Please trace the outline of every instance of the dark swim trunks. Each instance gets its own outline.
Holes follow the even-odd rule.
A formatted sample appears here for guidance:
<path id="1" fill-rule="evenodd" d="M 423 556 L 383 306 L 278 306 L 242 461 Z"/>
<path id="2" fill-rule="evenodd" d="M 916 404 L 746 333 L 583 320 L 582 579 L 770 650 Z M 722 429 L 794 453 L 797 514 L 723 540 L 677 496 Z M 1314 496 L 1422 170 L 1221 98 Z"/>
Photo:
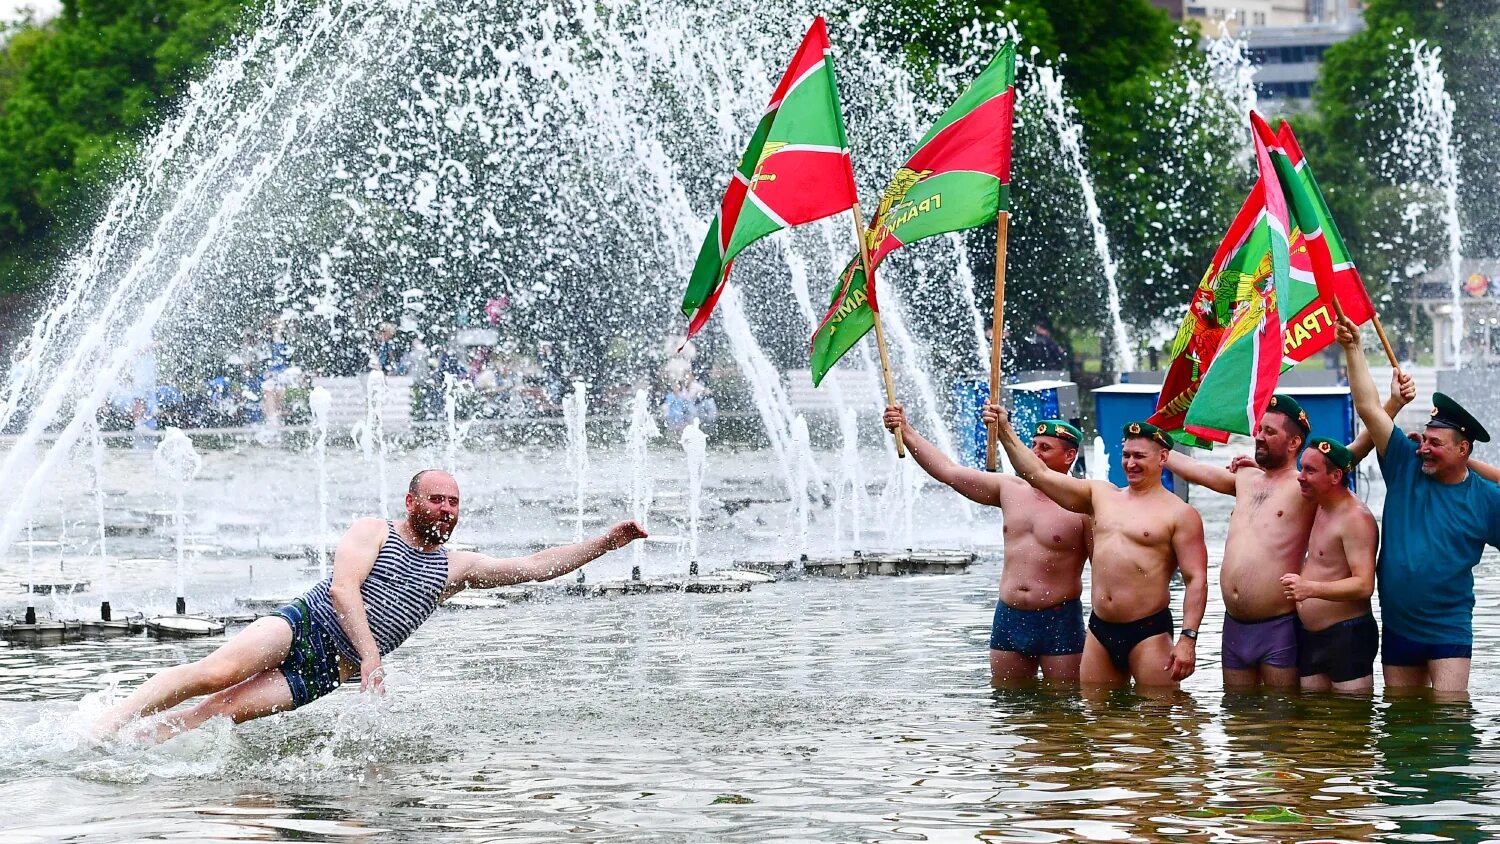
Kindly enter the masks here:
<path id="1" fill-rule="evenodd" d="M 1091 613 L 1087 628 L 1105 649 L 1115 668 L 1122 673 L 1130 674 L 1129 657 L 1134 648 L 1144 640 L 1164 633 L 1170 635 L 1174 632 L 1175 624 L 1170 608 L 1165 609 L 1144 618 L 1124 623 L 1108 622 Z"/>
<path id="2" fill-rule="evenodd" d="M 1297 617 L 1294 611 L 1270 618 L 1248 622 L 1226 615 L 1223 632 L 1223 668 L 1233 670 L 1252 670 L 1263 664 L 1281 668 L 1297 667 L 1298 634 Z"/>
<path id="3" fill-rule="evenodd" d="M 1297 660 L 1299 676 L 1304 677 L 1326 674 L 1332 682 L 1345 682 L 1371 676 L 1379 642 L 1379 628 L 1372 613 L 1337 623 L 1318 631 L 1310 631 L 1298 625 L 1297 644 Z"/>
<path id="4" fill-rule="evenodd" d="M 1384 647 L 1381 659 L 1383 664 L 1397 666 L 1425 666 L 1431 660 L 1472 657 L 1472 645 L 1468 643 L 1433 643 L 1419 642 L 1397 633 L 1387 624 L 1383 630 Z"/>
<path id="5" fill-rule="evenodd" d="M 336 689 L 340 684 L 337 652 L 330 637 L 312 618 L 305 601 L 298 598 L 275 612 L 292 627 L 293 638 L 286 658 L 279 668 L 291 690 L 294 708 L 301 707 Z"/>
<path id="6" fill-rule="evenodd" d="M 1051 607 L 1032 610 L 1013 609 L 1002 601 L 998 602 L 993 618 L 989 649 L 1014 652 L 1033 658 L 1082 653 L 1085 639 L 1081 600 L 1076 598 Z"/>

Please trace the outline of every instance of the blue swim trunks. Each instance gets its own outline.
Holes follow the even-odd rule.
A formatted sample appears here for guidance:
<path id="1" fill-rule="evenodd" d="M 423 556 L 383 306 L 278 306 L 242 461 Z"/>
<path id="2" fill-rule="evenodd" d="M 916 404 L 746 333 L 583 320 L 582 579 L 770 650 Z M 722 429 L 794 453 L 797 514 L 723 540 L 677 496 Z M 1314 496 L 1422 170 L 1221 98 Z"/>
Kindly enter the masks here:
<path id="1" fill-rule="evenodd" d="M 1472 644 L 1465 642 L 1431 643 L 1416 641 L 1392 630 L 1391 626 L 1385 625 L 1383 633 L 1383 645 L 1381 657 L 1382 664 L 1396 666 L 1425 666 L 1431 660 L 1455 658 L 1472 658 Z"/>
<path id="2" fill-rule="evenodd" d="M 1085 636 L 1081 599 L 1076 598 L 1051 607 L 1037 610 L 1022 610 L 1009 607 L 1002 601 L 996 603 L 989 649 L 1016 652 L 1028 657 L 1068 655 L 1083 653 Z"/>
<path id="3" fill-rule="evenodd" d="M 301 599 L 297 599 L 277 610 L 275 614 L 288 622 L 292 629 L 293 637 L 286 659 L 279 667 L 291 690 L 294 708 L 299 708 L 336 689 L 341 684 L 337 659 L 337 652 L 331 638 L 313 619 L 306 603 Z"/>

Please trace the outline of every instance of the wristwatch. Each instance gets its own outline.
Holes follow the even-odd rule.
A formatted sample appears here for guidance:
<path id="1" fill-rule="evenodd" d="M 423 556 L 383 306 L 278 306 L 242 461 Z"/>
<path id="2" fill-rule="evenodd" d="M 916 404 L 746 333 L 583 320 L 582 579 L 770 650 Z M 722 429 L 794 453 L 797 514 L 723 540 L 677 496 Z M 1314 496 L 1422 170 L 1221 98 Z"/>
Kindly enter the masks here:
<path id="1" fill-rule="evenodd" d="M 1181 635 L 1196 642 L 1198 638 L 1198 632 L 1196 629 L 1184 627 L 1181 632 Z"/>

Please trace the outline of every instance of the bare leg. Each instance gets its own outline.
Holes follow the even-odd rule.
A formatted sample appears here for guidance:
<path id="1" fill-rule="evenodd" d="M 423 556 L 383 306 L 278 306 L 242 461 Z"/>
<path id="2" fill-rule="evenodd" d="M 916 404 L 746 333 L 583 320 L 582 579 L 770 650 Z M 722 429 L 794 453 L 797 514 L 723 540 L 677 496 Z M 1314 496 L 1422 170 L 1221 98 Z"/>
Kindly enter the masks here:
<path id="1" fill-rule="evenodd" d="M 1076 685 L 1079 681 L 1082 653 L 1040 657 L 1040 661 L 1043 678 L 1048 683 Z"/>
<path id="2" fill-rule="evenodd" d="M 1103 645 L 1090 632 L 1087 636 L 1080 667 L 1080 682 L 1086 686 L 1122 686 L 1129 682 L 1129 676 L 1116 669 Z"/>
<path id="3" fill-rule="evenodd" d="M 1037 660 L 1016 652 L 991 649 L 989 652 L 992 675 L 992 688 L 1008 687 L 1035 681 L 1038 665 Z"/>
<path id="4" fill-rule="evenodd" d="M 1385 685 L 1389 689 L 1415 689 L 1427 686 L 1429 681 L 1427 666 L 1403 666 L 1383 664 L 1382 668 Z"/>
<path id="5" fill-rule="evenodd" d="M 1368 693 L 1373 691 L 1374 682 L 1373 677 L 1373 673 L 1362 678 L 1341 682 L 1331 684 L 1334 691 L 1342 693 Z"/>
<path id="6" fill-rule="evenodd" d="M 1468 690 L 1471 658 L 1446 658 L 1428 661 L 1428 669 L 1434 690 L 1438 693 L 1462 693 Z"/>
<path id="7" fill-rule="evenodd" d="M 1300 678 L 1300 687 L 1303 692 L 1330 692 L 1334 687 L 1327 674 L 1317 674 Z M 1373 675 L 1369 679 L 1373 684 Z"/>
<path id="8" fill-rule="evenodd" d="M 1255 669 L 1236 669 L 1222 668 L 1224 686 L 1228 689 L 1247 689 L 1254 688 L 1258 685 L 1260 678 L 1259 672 Z"/>
<path id="9" fill-rule="evenodd" d="M 1298 684 L 1298 672 L 1296 666 L 1280 667 L 1263 663 L 1260 665 L 1259 676 L 1260 682 L 1270 688 L 1291 689 L 1296 688 Z"/>
<path id="10" fill-rule="evenodd" d="M 211 695 L 193 707 L 165 718 L 154 729 L 153 740 L 158 743 L 178 734 L 194 729 L 212 717 L 226 716 L 238 723 L 294 708 L 291 691 L 284 676 L 276 668 L 261 672 L 232 687 Z"/>
<path id="11" fill-rule="evenodd" d="M 1172 637 L 1168 634 L 1162 633 L 1147 638 L 1136 645 L 1130 655 L 1131 674 L 1139 686 L 1178 687 L 1178 682 L 1172 678 L 1166 667 L 1172 653 Z"/>
<path id="12" fill-rule="evenodd" d="M 286 659 L 292 640 L 292 628 L 282 617 L 272 616 L 257 620 L 206 657 L 196 662 L 163 670 L 148 680 L 103 716 L 96 726 L 96 735 L 111 735 L 131 719 L 166 710 L 187 699 L 224 690 L 266 670 L 277 667 Z"/>

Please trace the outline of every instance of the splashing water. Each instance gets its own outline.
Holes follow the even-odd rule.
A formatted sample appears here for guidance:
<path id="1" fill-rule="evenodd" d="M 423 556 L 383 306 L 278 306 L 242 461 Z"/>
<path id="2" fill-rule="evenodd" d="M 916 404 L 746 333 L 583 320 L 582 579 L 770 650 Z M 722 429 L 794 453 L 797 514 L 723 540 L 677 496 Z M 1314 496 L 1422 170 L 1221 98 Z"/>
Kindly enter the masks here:
<path id="1" fill-rule="evenodd" d="M 584 510 L 588 468 L 586 417 L 587 411 L 586 384 L 575 380 L 573 392 L 564 397 L 562 404 L 568 453 L 568 465 L 571 470 L 576 513 L 574 535 L 574 542 L 583 541 Z"/>
<path id="2" fill-rule="evenodd" d="M 176 598 L 184 598 L 186 593 L 185 530 L 186 523 L 184 498 L 186 486 L 197 476 L 202 466 L 202 457 L 196 450 L 190 438 L 180 429 L 173 427 L 168 429 L 156 447 L 153 460 L 157 470 L 169 478 L 173 485 L 175 504 L 173 514 L 173 521 L 176 538 L 176 571 L 174 585 Z"/>
<path id="3" fill-rule="evenodd" d="M 689 559 L 696 562 L 699 554 L 699 534 L 701 515 L 704 473 L 707 456 L 707 436 L 702 430 L 699 420 L 695 418 L 682 432 L 680 442 L 685 454 L 687 468 L 689 535 Z"/>
<path id="4" fill-rule="evenodd" d="M 309 405 L 312 416 L 315 433 L 313 444 L 314 460 L 317 472 L 318 517 L 316 546 L 319 568 L 319 579 L 327 578 L 330 555 L 328 544 L 330 530 L 328 515 L 329 497 L 327 459 L 327 445 L 332 398 L 330 392 L 324 386 L 315 386 L 309 395 Z"/>
<path id="5" fill-rule="evenodd" d="M 374 487 L 375 511 L 384 518 L 388 515 L 386 499 L 388 484 L 387 467 L 389 444 L 386 432 L 386 409 L 388 386 L 384 373 L 378 370 L 371 370 L 367 375 L 365 434 L 371 445 L 366 454 L 374 456 L 375 480 Z"/>
<path id="6" fill-rule="evenodd" d="M 632 403 L 632 415 L 626 438 L 626 446 L 630 470 L 630 506 L 633 519 L 649 530 L 647 523 L 649 511 L 654 497 L 654 487 L 649 458 L 649 441 L 660 436 L 661 432 L 653 417 L 648 391 L 642 389 L 637 391 Z M 632 562 L 639 567 L 643 555 L 644 543 L 636 542 L 632 544 Z"/>
<path id="7" fill-rule="evenodd" d="M 1046 66 L 1035 66 L 1035 91 L 1041 95 L 1048 119 L 1057 137 L 1066 162 L 1080 186 L 1096 252 L 1105 276 L 1114 350 L 1122 371 L 1134 370 L 1137 365 L 1134 348 L 1129 339 L 1123 319 L 1118 281 L 1118 265 L 1114 258 L 1092 180 L 1087 166 L 1081 125 L 1075 110 L 1064 93 L 1062 78 L 1054 69 Z"/>
<path id="8" fill-rule="evenodd" d="M 1452 329 L 1450 339 L 1454 369 L 1462 369 L 1463 342 L 1466 332 L 1464 314 L 1462 260 L 1462 234 L 1459 206 L 1461 182 L 1459 155 L 1454 132 L 1455 103 L 1448 91 L 1441 59 L 1441 48 L 1423 41 L 1412 40 L 1409 45 L 1413 83 L 1409 104 L 1410 114 L 1406 121 L 1410 128 L 1409 134 L 1435 159 L 1434 185 L 1442 199 L 1441 214 L 1445 230 L 1452 306 Z"/>

